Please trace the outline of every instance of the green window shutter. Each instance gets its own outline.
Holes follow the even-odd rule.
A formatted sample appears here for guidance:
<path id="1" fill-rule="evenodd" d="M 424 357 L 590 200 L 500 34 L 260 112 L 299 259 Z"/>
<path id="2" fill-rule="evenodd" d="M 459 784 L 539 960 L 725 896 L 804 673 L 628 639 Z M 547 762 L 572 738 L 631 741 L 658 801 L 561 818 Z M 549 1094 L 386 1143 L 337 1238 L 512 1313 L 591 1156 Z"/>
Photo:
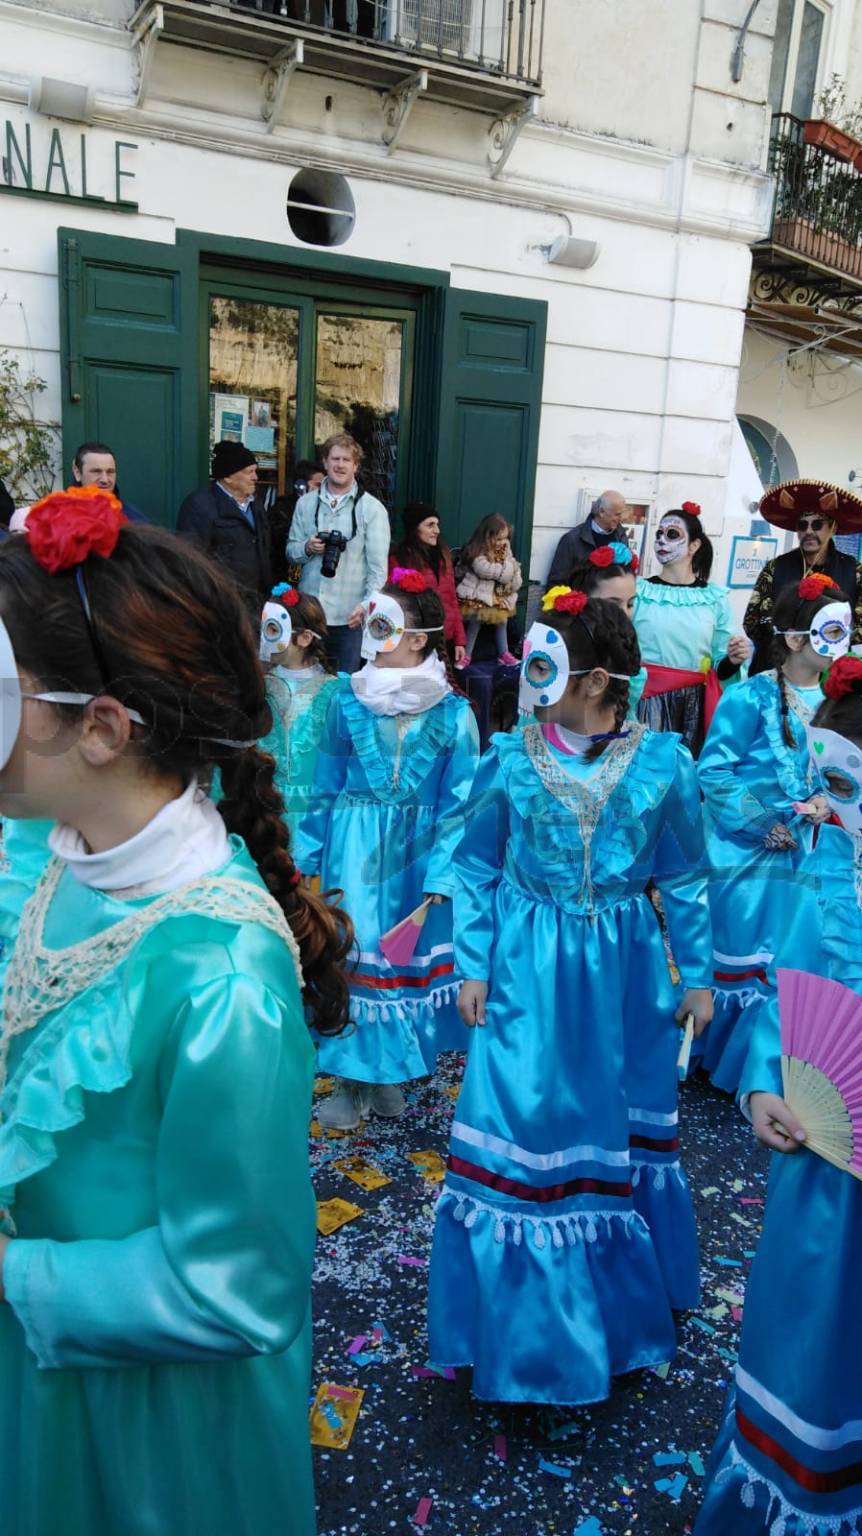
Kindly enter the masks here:
<path id="1" fill-rule="evenodd" d="M 172 527 L 182 497 L 197 484 L 197 253 L 169 245 L 63 229 L 59 231 L 64 480 L 69 481 L 74 451 L 83 440 L 105 440 L 117 454 L 119 491 L 152 520 Z"/>
<path id="2" fill-rule="evenodd" d="M 514 525 L 514 547 L 524 567 L 526 588 L 531 540 L 546 329 L 547 305 L 543 302 L 450 289 L 445 294 L 442 384 L 437 458 L 436 501 L 448 542 L 461 546 L 484 515 L 497 512 Z"/>

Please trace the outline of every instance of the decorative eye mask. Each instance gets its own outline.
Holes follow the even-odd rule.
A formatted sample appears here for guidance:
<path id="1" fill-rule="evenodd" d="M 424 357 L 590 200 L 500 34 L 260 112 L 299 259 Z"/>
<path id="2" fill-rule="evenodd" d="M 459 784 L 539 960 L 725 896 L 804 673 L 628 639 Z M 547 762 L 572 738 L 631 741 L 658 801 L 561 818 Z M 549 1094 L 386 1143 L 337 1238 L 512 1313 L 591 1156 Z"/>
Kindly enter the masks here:
<path id="1" fill-rule="evenodd" d="M 831 730 L 808 726 L 807 737 L 812 760 L 817 772 L 823 794 L 843 827 L 850 834 L 862 834 L 862 750 L 846 738 Z"/>
<path id="2" fill-rule="evenodd" d="M 845 655 L 849 649 L 852 635 L 852 612 L 849 603 L 835 602 L 826 605 L 815 614 L 809 630 L 774 630 L 778 634 L 807 635 L 815 654 L 822 658 L 834 661 Z"/>
<path id="3" fill-rule="evenodd" d="M 288 609 L 278 602 L 267 602 L 263 609 L 261 622 L 259 656 L 261 661 L 270 662 L 274 656 L 288 647 L 292 637 L 292 620 Z"/>
<path id="4" fill-rule="evenodd" d="M 524 641 L 519 686 L 519 706 L 522 712 L 531 713 L 538 707 L 546 707 L 559 702 L 566 690 L 570 676 L 586 676 L 593 668 L 571 670 L 567 645 L 557 630 L 537 620 L 531 627 Z M 609 677 L 629 682 L 630 674 L 609 673 Z"/>
<path id="5" fill-rule="evenodd" d="M 365 619 L 361 652 L 364 659 L 369 660 L 380 654 L 388 654 L 395 650 L 405 633 L 435 633 L 441 630 L 443 626 L 428 626 L 412 627 L 407 624 L 404 610 L 394 597 L 386 593 L 376 591 L 370 599 Z"/>
<path id="6" fill-rule="evenodd" d="M 657 560 L 663 565 L 673 562 L 686 555 L 689 544 L 689 535 L 685 524 L 680 518 L 670 517 L 662 520 L 655 534 L 655 552 Z"/>

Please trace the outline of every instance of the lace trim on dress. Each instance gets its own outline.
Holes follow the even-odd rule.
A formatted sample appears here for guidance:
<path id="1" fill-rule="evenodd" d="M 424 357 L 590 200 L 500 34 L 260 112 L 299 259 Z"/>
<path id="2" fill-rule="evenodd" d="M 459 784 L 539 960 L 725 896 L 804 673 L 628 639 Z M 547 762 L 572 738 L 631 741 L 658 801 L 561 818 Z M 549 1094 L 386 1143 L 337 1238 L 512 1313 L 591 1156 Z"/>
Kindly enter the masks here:
<path id="1" fill-rule="evenodd" d="M 459 708 L 465 703 L 450 693 L 420 716 L 405 715 L 388 717 L 396 723 L 396 744 L 394 754 L 380 730 L 379 719 L 346 691 L 341 698 L 341 707 L 346 718 L 354 751 L 359 759 L 371 790 L 378 800 L 396 804 L 412 796 L 428 776 L 437 759 L 453 749 Z"/>
<path id="2" fill-rule="evenodd" d="M 717 1487 L 740 1471 L 745 1473 L 745 1481 L 741 1482 L 739 1490 L 742 1504 L 749 1510 L 753 1509 L 758 1488 L 766 1489 L 769 1500 L 766 1516 L 768 1536 L 787 1536 L 788 1527 L 792 1525 L 814 1536 L 852 1536 L 852 1532 L 862 1534 L 862 1508 L 851 1509 L 841 1514 L 824 1513 L 815 1515 L 800 1510 L 786 1499 L 776 1484 L 754 1469 L 738 1450 L 735 1444 L 730 1445 L 729 1464 L 723 1466 L 714 1480 Z"/>
<path id="3" fill-rule="evenodd" d="M 312 676 L 307 683 L 292 690 L 274 673 L 267 678 L 266 687 L 275 719 L 273 729 L 260 745 L 264 751 L 271 751 L 288 785 L 302 778 L 300 763 L 316 746 L 333 691 L 338 685 L 338 679 L 325 673 Z"/>
<path id="4" fill-rule="evenodd" d="M 47 914 L 65 868 L 63 860 L 51 858 L 22 912 L 17 942 L 6 973 L 3 989 L 3 1022 L 0 1034 L 0 1096 L 6 1083 L 8 1055 L 12 1039 L 34 1028 L 48 1014 L 65 1006 L 125 959 L 150 929 L 167 917 L 192 914 L 232 923 L 257 922 L 279 936 L 289 948 L 301 991 L 304 985 L 298 947 L 281 908 L 269 893 L 243 880 L 224 876 L 206 876 L 189 882 L 135 910 L 100 933 L 63 949 L 48 949 L 43 942 Z"/>

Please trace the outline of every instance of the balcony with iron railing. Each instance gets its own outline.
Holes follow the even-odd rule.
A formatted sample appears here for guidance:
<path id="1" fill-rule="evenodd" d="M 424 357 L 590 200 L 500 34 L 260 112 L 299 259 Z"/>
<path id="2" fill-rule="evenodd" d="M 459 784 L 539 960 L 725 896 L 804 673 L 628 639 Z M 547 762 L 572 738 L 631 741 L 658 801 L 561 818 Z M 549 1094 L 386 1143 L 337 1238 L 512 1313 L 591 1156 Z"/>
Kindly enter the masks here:
<path id="1" fill-rule="evenodd" d="M 416 99 L 423 99 L 522 121 L 534 113 L 541 90 L 545 12 L 550 0 L 142 0 L 130 24 L 140 52 L 140 100 L 147 93 L 153 50 L 158 41 L 259 60 L 270 74 L 263 101 L 263 117 L 271 127 L 280 109 L 288 82 L 297 70 L 363 86 L 382 93 L 389 130 L 384 142 L 393 146 Z"/>
<path id="2" fill-rule="evenodd" d="M 808 278 L 824 293 L 857 293 L 862 284 L 862 147 L 858 146 L 858 160 L 854 157 L 854 141 L 832 131 L 827 123 L 807 122 L 785 113 L 773 116 L 768 165 L 776 181 L 770 235 L 753 251 L 756 271 L 773 271 L 779 279 Z"/>

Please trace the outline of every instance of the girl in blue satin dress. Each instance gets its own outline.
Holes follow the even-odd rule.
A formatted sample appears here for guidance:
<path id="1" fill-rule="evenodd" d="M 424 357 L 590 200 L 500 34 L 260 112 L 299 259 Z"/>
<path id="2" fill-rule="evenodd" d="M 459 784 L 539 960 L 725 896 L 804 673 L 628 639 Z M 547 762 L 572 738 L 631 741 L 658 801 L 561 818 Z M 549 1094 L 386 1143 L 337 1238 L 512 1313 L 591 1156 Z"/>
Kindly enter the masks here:
<path id="1" fill-rule="evenodd" d="M 615 542 L 598 547 L 585 559 L 575 563 L 568 579 L 571 589 L 584 592 L 588 597 L 597 597 L 617 604 L 628 617 L 632 620 L 636 604 L 637 582 L 639 558 L 626 542 Z M 647 668 L 642 663 L 639 671 L 629 682 L 628 718 L 636 719 L 638 706 L 647 681 Z"/>
<path id="2" fill-rule="evenodd" d="M 292 1536 L 314 1536 L 315 1520 L 308 1424 L 311 1346 L 310 1290 L 316 1217 L 306 1149 L 315 1056 L 305 1013 L 325 1032 L 342 1027 L 348 1010 L 343 960 L 352 939 L 347 921 L 303 889 L 289 853 L 271 761 L 255 745 L 271 724 L 261 671 L 236 587 L 204 556 L 153 525 L 128 525 L 115 498 L 95 491 L 51 496 L 31 510 L 26 534 L 0 549 L 0 666 L 5 681 L 0 726 L 0 814 L 51 821 L 50 857 L 19 917 L 13 953 L 4 965 L 0 1063 L 0 1480 L 3 1536 L 257 1536 L 290 1525 Z M 218 811 L 205 791 L 214 764 L 220 765 L 223 797 Z M 35 839 L 34 866 L 44 862 L 42 834 Z"/>
<path id="3" fill-rule="evenodd" d="M 464 1046 L 456 1009 L 451 897 L 455 889 L 451 861 L 478 758 L 478 731 L 469 701 L 452 690 L 446 671 L 442 603 L 421 572 L 396 568 L 388 586 L 370 600 L 363 648 L 369 664 L 342 683 L 331 704 L 317 757 L 313 801 L 297 844 L 297 859 L 306 876 L 320 875 L 324 888 L 338 887 L 355 924 L 358 950 L 351 976 L 351 1015 L 355 1026 L 338 1039 L 321 1041 L 318 1064 L 341 1079 L 333 1095 L 319 1106 L 318 1119 L 327 1128 L 353 1129 L 368 1112 L 394 1119 L 404 1110 L 402 1082 L 434 1072 L 437 1052 Z M 430 896 L 434 898 L 411 960 L 393 965 L 380 953 L 379 939 Z"/>
<path id="4" fill-rule="evenodd" d="M 710 1018 L 710 937 L 699 796 L 692 757 L 677 737 L 626 722 L 629 677 L 637 673 L 640 655 L 632 625 L 614 604 L 558 591 L 545 618 L 528 633 L 522 670 L 521 704 L 533 694 L 544 722 L 493 740 L 476 776 L 467 826 L 456 855 L 456 964 L 465 979 L 458 1002 L 466 1023 L 476 1024 L 452 1134 L 446 1181 L 438 1204 L 430 1275 L 429 1347 L 435 1363 L 473 1367 L 473 1391 L 482 1399 L 576 1405 L 607 1398 L 613 1375 L 671 1360 L 676 1346 L 673 1310 L 698 1304 L 698 1249 L 690 1193 L 679 1159 L 676 1062 L 680 1040 L 676 1019 L 692 1010 L 700 1027 Z M 685 990 L 678 1008 L 656 915 L 645 890 L 652 879 L 662 891 L 670 937 Z"/>
<path id="5" fill-rule="evenodd" d="M 849 644 L 849 631 L 841 621 L 831 622 L 845 597 L 838 589 L 810 579 L 783 590 L 774 606 L 773 670 L 763 672 L 731 689 L 719 704 L 698 763 L 710 870 L 710 905 L 714 944 L 714 1018 L 701 1042 L 702 1064 L 717 1087 L 736 1093 L 758 1009 L 774 994 L 776 966 L 791 963 L 816 919 L 814 883 L 811 861 L 815 827 L 829 815 L 823 797 L 812 796 L 813 777 L 805 730 L 823 697 L 818 679 Z M 820 634 L 822 622 L 833 637 L 831 641 Z"/>
<path id="6" fill-rule="evenodd" d="M 862 1532 L 862 1328 L 859 1324 L 859 1293 L 862 1270 L 862 1182 L 804 1148 L 802 1128 L 782 1098 L 780 1022 L 776 1000 L 759 1012 L 742 1079 L 743 1103 L 763 1144 L 774 1150 L 762 1233 L 747 1285 L 736 1379 L 709 1466 L 703 1506 L 695 1536 L 849 1536 Z M 835 979 L 862 996 L 862 661 L 850 656 L 835 662 L 824 689 L 833 696 L 818 710 L 813 729 L 821 748 L 817 764 L 826 798 L 844 825 L 821 827 L 814 852 L 820 918 L 801 939 L 790 966 Z"/>

